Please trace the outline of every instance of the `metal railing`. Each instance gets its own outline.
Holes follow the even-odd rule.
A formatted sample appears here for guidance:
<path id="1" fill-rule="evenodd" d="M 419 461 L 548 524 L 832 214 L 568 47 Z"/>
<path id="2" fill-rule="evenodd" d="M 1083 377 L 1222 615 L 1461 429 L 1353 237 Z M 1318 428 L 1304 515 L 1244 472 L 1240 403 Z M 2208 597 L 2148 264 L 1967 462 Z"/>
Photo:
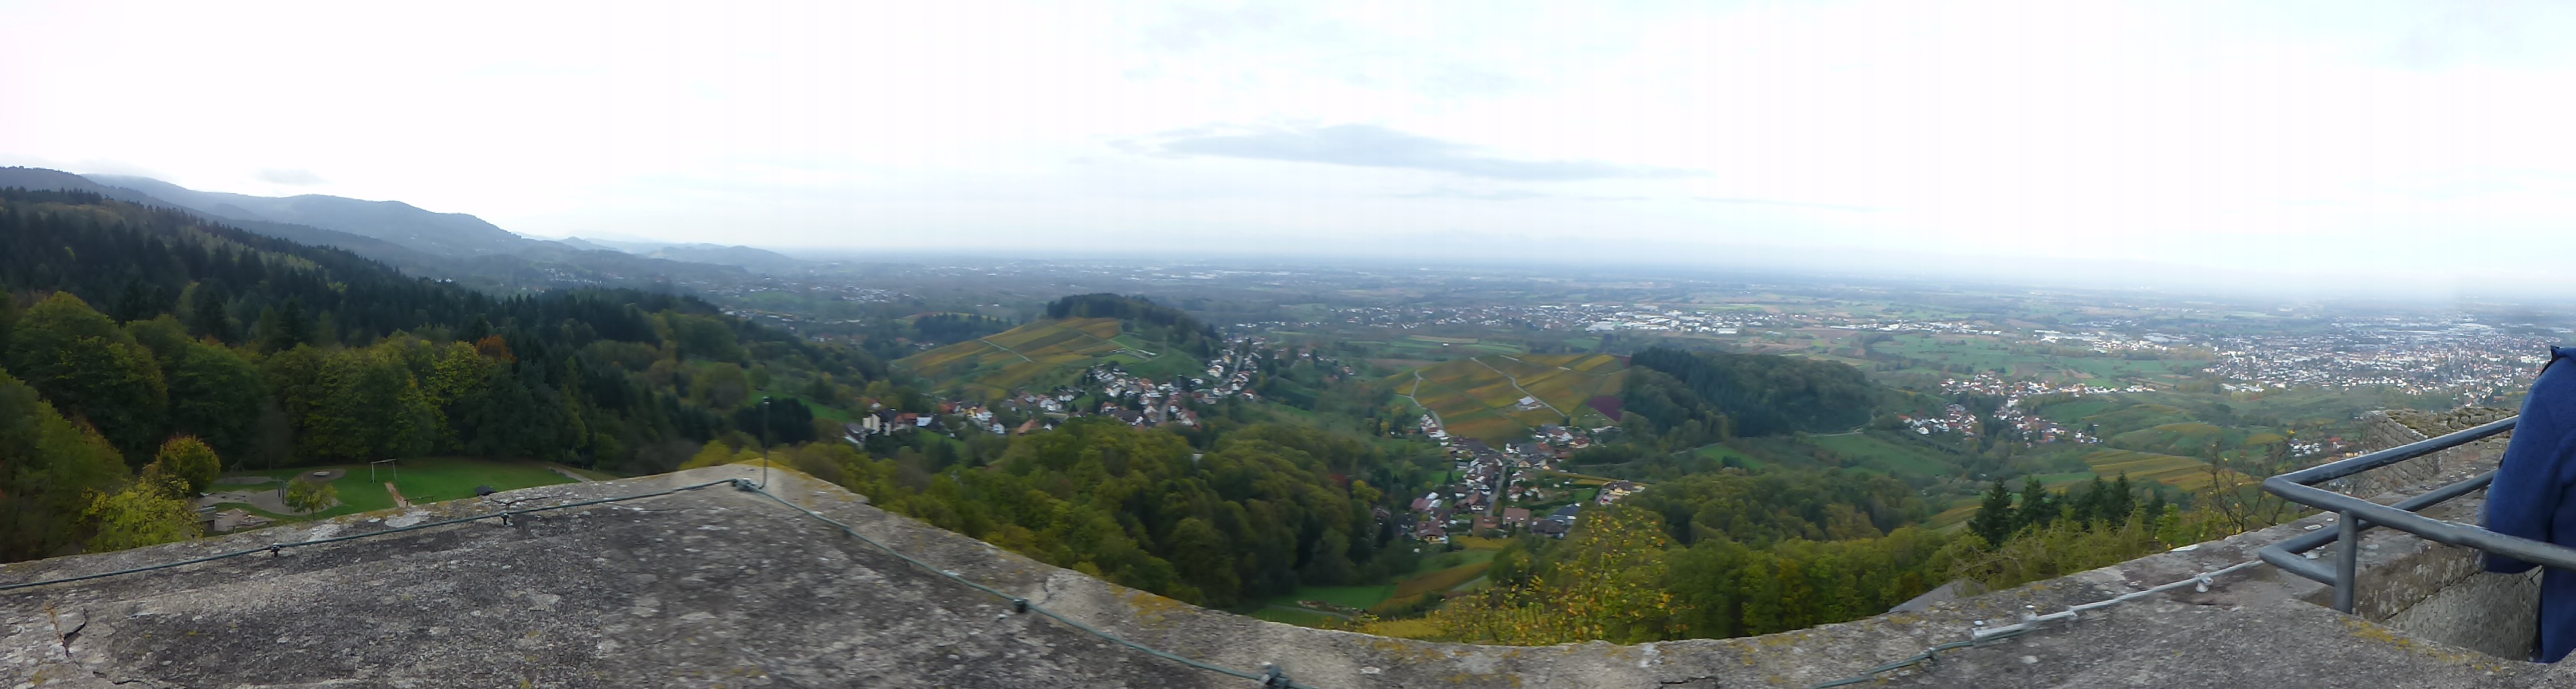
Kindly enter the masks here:
<path id="1" fill-rule="evenodd" d="M 2258 555 L 2265 562 L 2290 573 L 2335 587 L 2334 606 L 2340 612 L 2353 613 L 2361 532 L 2383 525 L 2440 543 L 2471 548 L 2545 566 L 2576 570 L 2576 549 L 2498 533 L 2477 526 L 2417 515 L 2421 510 L 2488 487 L 2495 477 L 2493 470 L 2386 506 L 2314 486 L 2325 482 L 2400 463 L 2498 435 L 2515 427 L 2519 417 L 2510 417 L 2464 430 L 2348 459 L 2275 476 L 2263 481 L 2264 489 L 2292 502 L 2338 513 L 2336 528 L 2299 536 L 2262 549 Z M 2304 556 L 2307 551 L 2337 543 L 2332 568 Z"/>

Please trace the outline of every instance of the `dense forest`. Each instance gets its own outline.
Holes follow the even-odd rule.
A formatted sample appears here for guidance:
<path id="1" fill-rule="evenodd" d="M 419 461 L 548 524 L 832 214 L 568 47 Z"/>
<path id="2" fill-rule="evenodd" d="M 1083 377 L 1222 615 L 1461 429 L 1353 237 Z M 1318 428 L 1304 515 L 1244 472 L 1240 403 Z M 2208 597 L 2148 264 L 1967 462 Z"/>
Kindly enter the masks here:
<path id="1" fill-rule="evenodd" d="M 12 296 L 0 303 L 0 418 L 12 425 L 0 434 L 0 558 L 21 559 L 63 552 L 87 539 L 132 539 L 110 527 L 164 529 L 168 524 L 135 517 L 136 510 L 177 520 L 180 493 L 155 485 L 174 439 L 203 444 L 228 468 L 357 462 L 436 453 L 528 458 L 636 472 L 667 470 L 719 437 L 766 435 L 790 440 L 815 437 L 801 402 L 772 403 L 765 414 L 744 414 L 766 388 L 792 395 L 841 397 L 886 375 L 878 359 L 844 348 L 819 346 L 729 317 L 695 298 L 627 290 L 579 290 L 500 298 L 402 274 L 344 251 L 299 245 L 219 225 L 184 213 L 115 202 L 81 192 L 0 191 L 0 285 Z"/>
<path id="2" fill-rule="evenodd" d="M 1902 485 L 1881 477 L 1832 470 L 1801 475 L 1729 469 L 1657 486 L 1614 507 L 1587 512 L 1574 534 L 1563 542 L 1524 538 L 1499 555 L 1488 575 L 1495 585 L 1443 604 L 1428 617 L 1441 639 L 1546 645 L 1595 638 L 1627 643 L 1679 638 L 1728 637 L 1792 630 L 1875 615 L 1946 582 L 1962 581 L 1971 592 L 2060 576 L 2260 526 L 2229 517 L 2219 503 L 2246 497 L 2234 487 L 2212 489 L 2190 510 L 2123 481 L 2096 481 L 2069 491 L 2045 491 L 2034 480 L 2017 494 L 1998 484 L 1966 533 L 1947 533 L 1915 525 L 1925 510 Z"/>
<path id="3" fill-rule="evenodd" d="M 979 466 L 971 460 L 945 471 L 927 472 L 898 458 L 869 458 L 844 443 L 812 444 L 788 452 L 793 466 L 875 498 L 875 504 L 1047 561 L 1137 588 L 1204 605 L 1225 606 L 1291 591 L 1299 586 L 1355 583 L 1393 568 L 1408 571 L 1414 563 L 1372 512 L 1385 493 L 1363 480 L 1345 480 L 1391 460 L 1361 440 L 1293 426 L 1256 423 L 1225 433 L 1204 453 L 1173 432 L 1137 429 L 1101 417 L 1085 417 L 1051 432 L 1014 438 L 998 457 Z M 721 445 L 710 445 L 700 464 L 744 458 Z"/>
<path id="4" fill-rule="evenodd" d="M 1145 339 L 1164 343 L 1202 359 L 1212 356 L 1222 347 L 1221 341 L 1212 328 L 1181 311 L 1140 298 L 1105 293 L 1066 296 L 1048 304 L 1045 311 L 1048 318 L 1116 318 L 1126 322 Z"/>
<path id="5" fill-rule="evenodd" d="M 1858 370 L 1842 363 L 1772 355 L 1685 351 L 1653 346 L 1635 354 L 1623 396 L 1626 411 L 1648 422 L 1642 432 L 1662 437 L 1661 445 L 1676 448 L 1709 443 L 1733 437 L 1782 434 L 1794 431 L 1835 432 L 1865 424 L 1884 392 Z"/>

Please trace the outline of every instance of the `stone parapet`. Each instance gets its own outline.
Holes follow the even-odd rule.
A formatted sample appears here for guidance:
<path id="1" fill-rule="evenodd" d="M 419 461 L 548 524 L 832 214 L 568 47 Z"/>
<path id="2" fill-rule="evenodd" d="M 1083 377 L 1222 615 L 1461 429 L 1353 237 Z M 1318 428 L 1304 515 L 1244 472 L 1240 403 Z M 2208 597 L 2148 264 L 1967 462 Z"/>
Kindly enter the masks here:
<path id="1" fill-rule="evenodd" d="M 719 487 L 630 502 L 434 528 L 124 576 L 0 593 L 0 686 L 499 686 L 566 687 L 949 686 L 1250 687 L 1252 682 L 1172 663 L 1093 637 L 894 558 L 756 494 Z M 1136 642 L 1245 671 L 1275 662 L 1302 686 L 1335 687 L 1802 687 L 1851 676 L 1991 626 L 2180 579 L 2254 558 L 2255 549 L 2306 532 L 2321 516 L 2031 585 L 1848 623 L 1742 639 L 1515 647 L 1423 642 L 1277 624 L 1190 606 L 1053 567 L 873 507 L 841 488 L 780 470 L 775 492 L 928 562 Z M 2206 592 L 2185 587 L 2016 637 L 1944 653 L 1937 663 L 1879 676 L 1892 686 L 2062 687 L 2112 685 L 2338 687 L 2554 686 L 2571 678 L 2550 667 L 2509 661 L 2407 630 L 2405 619 L 2435 615 L 2439 589 L 2408 604 L 2388 603 L 2393 626 L 2312 605 L 2324 587 L 2261 566 L 2217 579 Z M 616 481 L 546 487 L 122 552 L 60 558 L 0 567 L 0 580 L 21 581 L 95 573 L 236 549 L 373 531 L 454 515 L 629 494 L 757 473 L 738 465 Z M 2366 538 L 2364 562 L 2374 569 L 2427 556 L 2422 540 L 2382 530 Z"/>

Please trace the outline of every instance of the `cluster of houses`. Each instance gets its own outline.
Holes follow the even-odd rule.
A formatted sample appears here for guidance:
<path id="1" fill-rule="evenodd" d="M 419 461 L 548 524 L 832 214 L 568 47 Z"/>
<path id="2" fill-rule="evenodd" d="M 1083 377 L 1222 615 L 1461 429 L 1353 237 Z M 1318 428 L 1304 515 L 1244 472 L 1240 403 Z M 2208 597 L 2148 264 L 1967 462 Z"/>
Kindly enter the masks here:
<path id="1" fill-rule="evenodd" d="M 844 425 L 845 439 L 853 443 L 862 443 L 867 437 L 917 431 L 949 432 L 959 427 L 968 427 L 995 434 L 1013 432 L 996 419 L 994 412 L 985 406 L 973 403 L 943 402 L 936 413 L 903 412 L 886 408 L 879 402 L 870 399 L 867 403 L 868 412 L 856 415 L 853 421 Z M 1033 419 L 1016 431 L 1022 433 L 1038 431 L 1037 420 Z"/>
<path id="2" fill-rule="evenodd" d="M 1520 529 L 1536 534 L 1562 538 L 1570 531 L 1581 509 L 1576 505 L 1563 505 L 1547 515 L 1535 516 L 1529 509 L 1520 507 L 1496 507 L 1478 491 L 1434 491 L 1414 500 L 1406 514 L 1395 519 L 1394 524 L 1399 531 L 1423 542 L 1446 543 L 1453 532 L 1469 535 L 1501 536 Z"/>
<path id="3" fill-rule="evenodd" d="M 1976 416 L 1963 405 L 1950 403 L 1940 414 L 1917 417 L 1910 415 L 1899 415 L 1898 419 L 1909 429 L 1920 435 L 1951 434 L 1972 437 L 1979 435 L 1981 425 Z"/>
<path id="4" fill-rule="evenodd" d="M 1501 535 L 1518 530 L 1562 538 L 1571 530 L 1580 506 L 1567 504 L 1546 515 L 1534 515 L 1527 508 L 1510 506 L 1549 499 L 1548 489 L 1528 480 L 1528 470 L 1552 470 L 1574 450 L 1590 446 L 1590 440 L 1571 429 L 1554 425 L 1536 428 L 1530 441 L 1505 443 L 1499 449 L 1479 439 L 1455 439 L 1435 434 L 1452 456 L 1461 480 L 1416 499 L 1396 524 L 1403 532 L 1425 542 L 1446 542 L 1452 533 Z M 1613 481 L 1603 486 L 1594 502 L 1605 506 L 1644 489 L 1630 481 Z M 1426 427 L 1437 431 L 1437 421 L 1426 417 Z"/>
<path id="5" fill-rule="evenodd" d="M 1028 419 L 1013 427 L 997 420 L 993 409 L 971 402 L 944 402 L 938 414 L 890 411 L 874 400 L 867 400 L 870 411 L 845 426 L 846 439 L 857 444 L 868 437 L 920 430 L 951 432 L 967 428 L 995 434 L 1023 434 L 1052 429 L 1062 420 L 1083 416 L 1106 416 L 1139 428 L 1170 424 L 1195 428 L 1201 419 L 1191 405 L 1213 405 L 1230 396 L 1256 402 L 1261 398 L 1251 387 L 1254 368 L 1250 351 L 1262 345 L 1258 339 L 1237 339 L 1206 369 L 1206 376 L 1160 381 L 1129 373 L 1115 363 L 1096 365 L 1083 372 L 1073 385 L 1042 392 L 1022 390 L 997 403 Z M 1299 353 L 1283 350 L 1281 355 L 1314 358 L 1311 350 Z M 1094 406 L 1082 402 L 1086 396 L 1098 401 Z"/>

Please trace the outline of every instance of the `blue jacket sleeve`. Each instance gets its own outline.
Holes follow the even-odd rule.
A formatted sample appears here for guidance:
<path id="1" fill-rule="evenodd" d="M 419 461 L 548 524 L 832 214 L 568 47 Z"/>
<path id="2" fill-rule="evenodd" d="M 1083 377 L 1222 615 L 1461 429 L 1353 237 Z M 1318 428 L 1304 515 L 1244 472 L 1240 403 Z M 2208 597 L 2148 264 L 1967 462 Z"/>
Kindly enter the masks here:
<path id="1" fill-rule="evenodd" d="M 2570 473 L 2564 469 L 2571 438 L 2567 413 L 2576 403 L 2576 362 L 2566 366 L 2553 365 L 2535 381 L 2488 493 L 2484 517 L 2486 528 L 2501 534 L 2556 543 L 2554 527 Z M 2515 574 L 2533 568 L 2534 564 L 2491 553 L 2485 558 L 2488 571 Z M 2576 351 L 2553 348 L 2553 359 Z"/>

